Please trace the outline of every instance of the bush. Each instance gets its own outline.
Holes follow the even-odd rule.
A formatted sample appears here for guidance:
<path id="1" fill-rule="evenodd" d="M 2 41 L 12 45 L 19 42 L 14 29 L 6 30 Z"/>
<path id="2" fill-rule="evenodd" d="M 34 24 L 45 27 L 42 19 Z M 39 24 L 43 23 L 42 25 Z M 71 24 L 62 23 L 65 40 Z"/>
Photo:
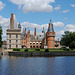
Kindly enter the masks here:
<path id="1" fill-rule="evenodd" d="M 67 48 L 63 48 L 64 51 L 69 51 L 71 50 Z"/>
<path id="2" fill-rule="evenodd" d="M 40 51 L 40 49 L 35 49 L 36 51 Z"/>
<path id="3" fill-rule="evenodd" d="M 45 52 L 49 52 L 49 49 L 45 49 Z"/>
<path id="4" fill-rule="evenodd" d="M 74 47 L 75 49 L 75 41 L 73 41 L 71 42 L 69 47 L 73 49 Z"/>
<path id="5" fill-rule="evenodd" d="M 14 48 L 13 51 L 20 51 L 20 49 Z"/>
<path id="6" fill-rule="evenodd" d="M 27 48 L 23 51 L 28 52 L 28 48 Z"/>
<path id="7" fill-rule="evenodd" d="M 72 50 L 74 50 L 74 48 L 69 48 Z"/>

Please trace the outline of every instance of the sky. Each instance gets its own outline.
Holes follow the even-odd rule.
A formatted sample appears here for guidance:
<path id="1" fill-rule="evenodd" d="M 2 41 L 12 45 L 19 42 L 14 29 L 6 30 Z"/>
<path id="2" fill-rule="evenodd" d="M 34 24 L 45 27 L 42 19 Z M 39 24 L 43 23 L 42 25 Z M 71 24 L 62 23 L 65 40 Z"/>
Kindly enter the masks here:
<path id="1" fill-rule="evenodd" d="M 61 37 L 64 33 L 64 31 L 68 31 L 73 32 L 75 31 L 75 0 L 0 0 L 0 24 L 2 27 L 3 31 L 2 40 L 6 40 L 7 38 L 6 39 L 7 35 L 6 37 L 6 31 L 8 28 L 10 24 L 10 21 L 11 13 L 15 14 L 17 21 L 18 24 L 20 21 L 21 25 L 23 31 L 23 28 L 27 28 L 27 30 L 30 29 L 32 34 L 34 31 L 35 26 L 37 29 L 37 33 L 40 34 L 41 34 L 41 30 L 42 32 L 44 26 L 45 31 L 47 31 L 49 22 L 50 22 L 50 18 L 51 19 L 53 24 L 54 30 L 56 33 L 56 39 L 59 39 L 57 38 L 61 39 Z"/>

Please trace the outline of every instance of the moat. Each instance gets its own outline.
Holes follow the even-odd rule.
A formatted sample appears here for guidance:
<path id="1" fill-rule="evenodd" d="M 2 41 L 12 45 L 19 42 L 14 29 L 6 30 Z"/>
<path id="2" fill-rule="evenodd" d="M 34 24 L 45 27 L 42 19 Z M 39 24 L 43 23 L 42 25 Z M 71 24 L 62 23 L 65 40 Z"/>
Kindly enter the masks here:
<path id="1" fill-rule="evenodd" d="M 0 75 L 75 75 L 75 57 L 74 56 L 70 56 L 56 57 L 23 57 L 9 56 L 0 56 Z"/>

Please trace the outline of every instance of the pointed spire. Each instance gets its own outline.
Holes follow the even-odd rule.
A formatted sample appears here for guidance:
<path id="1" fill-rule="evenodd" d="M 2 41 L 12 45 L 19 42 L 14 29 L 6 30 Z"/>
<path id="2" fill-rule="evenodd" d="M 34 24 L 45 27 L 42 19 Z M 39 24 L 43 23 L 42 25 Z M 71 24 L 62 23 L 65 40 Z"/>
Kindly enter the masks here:
<path id="1" fill-rule="evenodd" d="M 51 21 L 51 18 L 50 20 L 49 27 L 48 28 L 48 32 L 54 32 L 53 25 Z"/>
<path id="2" fill-rule="evenodd" d="M 50 24 L 52 24 L 51 20 L 52 21 L 50 18 Z"/>
<path id="3" fill-rule="evenodd" d="M 50 21 L 51 23 L 51 18 Z"/>
<path id="4" fill-rule="evenodd" d="M 19 20 L 18 28 L 21 28 L 21 25 Z"/>
<path id="5" fill-rule="evenodd" d="M 20 25 L 20 20 L 19 23 Z"/>

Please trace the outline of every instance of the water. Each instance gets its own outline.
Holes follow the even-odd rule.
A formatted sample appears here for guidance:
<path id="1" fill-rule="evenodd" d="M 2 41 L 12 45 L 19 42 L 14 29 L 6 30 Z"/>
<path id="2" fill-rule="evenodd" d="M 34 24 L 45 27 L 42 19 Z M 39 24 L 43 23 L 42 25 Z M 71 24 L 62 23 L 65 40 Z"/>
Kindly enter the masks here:
<path id="1" fill-rule="evenodd" d="M 66 57 L 68 56 L 64 57 L 22 57 L 8 56 L 1 56 L 0 59 L 0 75 L 75 75 L 75 57 Z"/>

